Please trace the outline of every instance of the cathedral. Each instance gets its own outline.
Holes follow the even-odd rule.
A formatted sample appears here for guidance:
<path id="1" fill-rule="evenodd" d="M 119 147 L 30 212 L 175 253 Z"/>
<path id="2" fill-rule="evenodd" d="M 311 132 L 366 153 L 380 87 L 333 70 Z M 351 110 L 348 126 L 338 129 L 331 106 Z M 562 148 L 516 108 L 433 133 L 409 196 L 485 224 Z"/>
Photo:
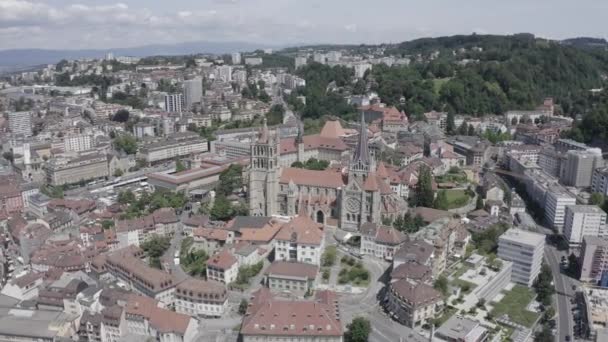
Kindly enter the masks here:
<path id="1" fill-rule="evenodd" d="M 407 210 L 407 204 L 401 197 L 394 193 L 389 185 L 387 171 L 382 162 L 377 163 L 368 145 L 368 130 L 362 114 L 360 128 L 356 148 L 351 154 L 348 166 L 341 169 L 311 170 L 281 166 L 281 140 L 276 133 L 269 131 L 265 123 L 251 147 L 249 178 L 249 208 L 251 216 L 268 216 L 277 215 L 294 216 L 298 213 L 305 212 L 318 223 L 356 232 L 362 224 L 370 222 L 380 224 L 383 218 L 392 218 Z M 294 148 L 297 152 L 297 161 L 306 162 L 304 151 L 304 139 L 301 128 L 297 138 L 293 140 Z"/>

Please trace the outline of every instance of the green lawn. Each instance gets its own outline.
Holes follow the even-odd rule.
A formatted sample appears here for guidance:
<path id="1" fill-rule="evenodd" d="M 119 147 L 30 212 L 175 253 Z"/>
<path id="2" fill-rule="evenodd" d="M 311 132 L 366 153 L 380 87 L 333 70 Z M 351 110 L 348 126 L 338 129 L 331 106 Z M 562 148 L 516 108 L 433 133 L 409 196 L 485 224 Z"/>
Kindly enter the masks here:
<path id="1" fill-rule="evenodd" d="M 452 190 L 445 190 L 446 192 L 447 197 L 448 201 L 448 208 L 450 209 L 459 208 L 464 206 L 468 203 L 469 199 L 470 198 L 466 195 L 465 190 L 459 189 L 454 189 Z"/>
<path id="2" fill-rule="evenodd" d="M 463 263 L 462 263 L 460 268 L 453 273 L 452 276 L 455 279 L 457 279 L 465 273 L 471 268 Z"/>
<path id="3" fill-rule="evenodd" d="M 534 297 L 534 293 L 528 288 L 517 284 L 511 291 L 507 292 L 502 300 L 498 303 L 495 304 L 491 314 L 496 318 L 500 318 L 503 314 L 507 314 L 513 322 L 521 324 L 527 327 L 531 327 L 538 317 L 538 314 L 533 312 L 527 311 L 526 308 Z"/>

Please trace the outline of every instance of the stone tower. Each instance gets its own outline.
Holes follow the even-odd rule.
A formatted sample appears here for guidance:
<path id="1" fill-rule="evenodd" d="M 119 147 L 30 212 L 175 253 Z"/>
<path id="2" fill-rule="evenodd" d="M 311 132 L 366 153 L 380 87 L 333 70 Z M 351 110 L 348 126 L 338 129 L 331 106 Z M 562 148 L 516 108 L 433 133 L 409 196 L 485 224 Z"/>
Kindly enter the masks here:
<path id="1" fill-rule="evenodd" d="M 295 144 L 297 149 L 297 161 L 303 163 L 304 163 L 308 160 L 305 160 L 305 147 L 303 137 L 304 130 L 302 122 L 298 122 L 298 132 L 297 136 L 295 140 Z"/>
<path id="2" fill-rule="evenodd" d="M 251 144 L 250 161 L 249 188 L 249 212 L 251 216 L 271 216 L 279 213 L 278 203 L 279 181 L 279 177 L 280 171 L 279 167 L 280 141 L 278 136 L 274 133 L 269 132 L 265 118 L 263 125 L 256 141 Z"/>

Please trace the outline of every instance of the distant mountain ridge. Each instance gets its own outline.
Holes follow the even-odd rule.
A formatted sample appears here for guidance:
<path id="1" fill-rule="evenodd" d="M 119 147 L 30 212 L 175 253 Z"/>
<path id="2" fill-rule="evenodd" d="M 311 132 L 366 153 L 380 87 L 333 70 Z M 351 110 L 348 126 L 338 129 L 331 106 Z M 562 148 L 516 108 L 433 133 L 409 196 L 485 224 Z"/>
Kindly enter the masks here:
<path id="1" fill-rule="evenodd" d="M 229 53 L 239 51 L 251 51 L 264 48 L 281 48 L 278 46 L 273 46 L 266 44 L 257 44 L 242 42 L 214 42 L 198 41 L 196 42 L 188 42 L 173 44 L 157 44 L 126 48 L 94 49 L 79 49 L 75 50 L 59 49 L 55 50 L 47 49 L 18 49 L 0 50 L 0 67 L 23 67 L 44 64 L 49 64 L 56 63 L 62 59 L 95 58 L 103 58 L 107 52 L 111 52 L 116 56 L 131 56 L 140 57 L 160 55 L 182 55 L 202 53 L 217 54 Z"/>

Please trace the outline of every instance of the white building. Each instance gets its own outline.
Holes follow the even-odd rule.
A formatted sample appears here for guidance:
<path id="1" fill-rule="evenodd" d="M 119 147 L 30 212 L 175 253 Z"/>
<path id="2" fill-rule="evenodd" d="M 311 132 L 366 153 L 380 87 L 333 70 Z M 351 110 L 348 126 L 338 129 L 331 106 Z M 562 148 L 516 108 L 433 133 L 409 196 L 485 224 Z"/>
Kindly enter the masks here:
<path id="1" fill-rule="evenodd" d="M 560 188 L 555 187 L 549 189 L 546 194 L 545 205 L 545 219 L 548 224 L 559 232 L 562 232 L 564 226 L 565 212 L 566 205 L 567 206 L 576 204 L 576 199 L 565 191 Z"/>
<path id="2" fill-rule="evenodd" d="M 76 152 L 86 151 L 92 149 L 93 146 L 92 141 L 92 136 L 88 134 L 69 134 L 64 139 L 64 151 L 69 152 L 73 151 Z"/>
<path id="3" fill-rule="evenodd" d="M 326 58 L 325 54 L 321 53 L 314 53 L 313 56 L 313 61 L 317 63 L 324 64 L 326 63 Z"/>
<path id="4" fill-rule="evenodd" d="M 296 70 L 297 69 L 301 67 L 306 65 L 307 63 L 307 57 L 303 56 L 296 56 L 294 60 Z"/>
<path id="5" fill-rule="evenodd" d="M 207 317 L 221 317 L 227 309 L 227 291 L 225 285 L 221 283 L 212 281 L 206 281 L 193 278 L 189 278 L 176 286 L 175 297 L 175 306 L 176 312 L 190 316 Z"/>
<path id="6" fill-rule="evenodd" d="M 9 130 L 14 134 L 21 134 L 27 137 L 32 136 L 31 112 L 27 111 L 23 111 L 19 112 L 9 112 L 8 115 Z"/>
<path id="7" fill-rule="evenodd" d="M 367 70 L 371 70 L 372 68 L 372 64 L 364 62 L 362 62 L 360 63 L 354 64 L 355 76 L 355 77 L 359 78 L 363 78 Z"/>
<path id="8" fill-rule="evenodd" d="M 604 196 L 608 195 L 608 167 L 604 167 L 602 168 L 598 168 L 593 171 L 591 186 L 591 193 L 600 193 L 604 195 Z"/>
<path id="9" fill-rule="evenodd" d="M 185 105 L 186 109 L 191 109 L 194 103 L 201 103 L 202 95 L 203 91 L 202 84 L 202 78 L 195 78 L 191 80 L 187 80 L 183 82 L 183 88 Z"/>
<path id="10" fill-rule="evenodd" d="M 225 66 L 220 66 L 217 68 L 218 72 L 218 77 L 224 82 L 232 82 L 232 68 L 231 66 L 223 65 Z"/>
<path id="11" fill-rule="evenodd" d="M 320 265 L 321 261 L 321 257 L 324 245 L 324 235 L 318 224 L 305 214 L 301 213 L 282 227 L 275 237 L 275 260 L 280 261 L 289 261 Z"/>
<path id="12" fill-rule="evenodd" d="M 512 273 L 511 277 L 513 281 L 527 286 L 531 286 L 538 275 L 542 264 L 545 241 L 544 235 L 518 229 L 512 228 L 499 237 L 498 252 L 498 257 L 502 259 L 513 263 Z"/>
<path id="13" fill-rule="evenodd" d="M 580 245 L 583 240 L 583 236 L 589 235 L 591 236 L 602 237 L 607 235 L 606 226 L 606 220 L 607 216 L 605 212 L 596 205 L 572 205 L 566 207 L 564 230 L 564 235 L 570 245 Z"/>
<path id="14" fill-rule="evenodd" d="M 232 56 L 232 63 L 233 65 L 237 65 L 241 64 L 242 60 L 241 55 L 239 52 L 234 52 L 236 53 L 232 53 L 231 58 Z"/>
<path id="15" fill-rule="evenodd" d="M 182 94 L 167 94 L 169 95 L 165 95 L 165 110 L 168 112 L 182 112 L 182 110 L 184 106 L 184 98 Z"/>
<path id="16" fill-rule="evenodd" d="M 245 63 L 246 65 L 255 66 L 263 64 L 263 58 L 259 57 L 246 57 L 245 59 Z"/>

